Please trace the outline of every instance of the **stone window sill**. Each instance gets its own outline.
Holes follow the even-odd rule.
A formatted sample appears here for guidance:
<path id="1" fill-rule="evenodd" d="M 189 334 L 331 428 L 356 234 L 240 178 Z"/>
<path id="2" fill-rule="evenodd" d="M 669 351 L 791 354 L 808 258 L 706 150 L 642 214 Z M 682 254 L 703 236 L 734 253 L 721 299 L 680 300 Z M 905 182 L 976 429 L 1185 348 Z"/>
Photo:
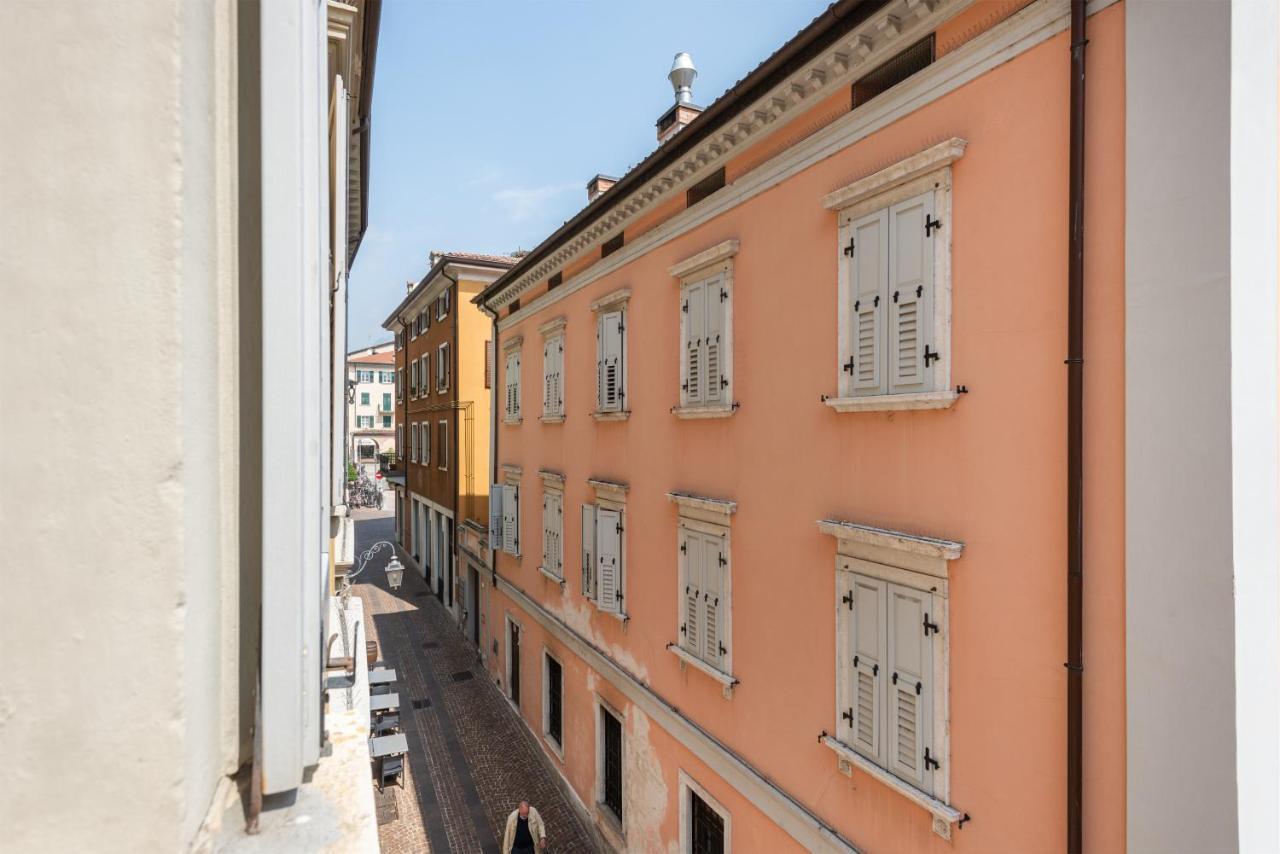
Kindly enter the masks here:
<path id="1" fill-rule="evenodd" d="M 545 414 L 540 417 L 541 422 L 545 424 L 561 424 L 565 422 L 565 416 L 562 414 Z"/>
<path id="2" fill-rule="evenodd" d="M 676 417 L 683 419 L 702 419 L 725 418 L 733 415 L 739 404 L 734 403 L 730 404 L 698 405 L 673 407 L 671 411 Z"/>
<path id="3" fill-rule="evenodd" d="M 850 777 L 855 767 L 927 810 L 934 817 L 934 831 L 950 840 L 950 827 L 963 818 L 963 813 L 893 774 L 855 751 L 830 735 L 823 733 L 821 742 L 838 756 L 840 771 Z"/>
<path id="4" fill-rule="evenodd" d="M 537 570 L 547 578 L 563 587 L 565 582 L 563 577 L 557 575 L 546 568 L 540 565 Z"/>
<path id="5" fill-rule="evenodd" d="M 597 421 L 623 421 L 629 419 L 630 414 L 630 410 L 614 411 L 601 411 L 597 410 L 592 413 L 592 417 Z"/>
<path id="6" fill-rule="evenodd" d="M 822 401 L 838 413 L 944 409 L 953 406 L 960 396 L 955 390 L 891 395 L 873 395 L 862 397 L 828 397 Z"/>
<path id="7" fill-rule="evenodd" d="M 685 650 L 677 644 L 669 643 L 666 648 L 680 660 L 682 671 L 688 665 L 706 674 L 721 685 L 724 699 L 732 699 L 733 688 L 740 682 L 736 678 L 708 664 Z"/>
<path id="8" fill-rule="evenodd" d="M 504 419 L 504 424 L 510 425 L 514 426 L 522 423 L 522 418 L 518 417 L 514 417 L 506 416 Z"/>

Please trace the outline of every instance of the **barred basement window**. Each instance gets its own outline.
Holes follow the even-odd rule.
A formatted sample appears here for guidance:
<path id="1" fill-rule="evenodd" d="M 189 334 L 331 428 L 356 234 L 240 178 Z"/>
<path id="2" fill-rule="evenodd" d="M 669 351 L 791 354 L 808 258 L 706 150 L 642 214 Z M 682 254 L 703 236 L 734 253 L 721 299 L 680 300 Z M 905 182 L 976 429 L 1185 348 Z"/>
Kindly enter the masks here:
<path id="1" fill-rule="evenodd" d="M 721 167 L 701 180 L 686 192 L 687 207 L 691 207 L 697 204 L 725 186 L 725 167 Z"/>
<path id="2" fill-rule="evenodd" d="M 545 711 L 544 732 L 557 748 L 563 749 L 563 673 L 561 663 L 548 652 L 544 652 L 544 707 Z"/>
<path id="3" fill-rule="evenodd" d="M 934 62 L 935 58 L 935 34 L 931 33 L 925 38 L 905 49 L 871 72 L 852 83 L 852 104 L 851 109 L 855 109 L 896 85 Z"/>
<path id="4" fill-rule="evenodd" d="M 600 777 L 602 781 L 600 803 L 621 823 L 623 819 L 623 759 L 622 728 L 621 721 L 607 709 L 600 706 L 601 740 Z"/>

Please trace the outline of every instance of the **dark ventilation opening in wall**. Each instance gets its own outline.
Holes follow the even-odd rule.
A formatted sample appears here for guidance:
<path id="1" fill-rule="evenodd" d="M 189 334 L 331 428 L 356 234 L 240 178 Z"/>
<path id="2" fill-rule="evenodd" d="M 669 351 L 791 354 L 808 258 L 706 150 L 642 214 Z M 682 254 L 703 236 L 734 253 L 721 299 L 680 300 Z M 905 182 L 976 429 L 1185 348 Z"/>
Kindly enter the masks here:
<path id="1" fill-rule="evenodd" d="M 697 204 L 725 186 L 725 168 L 721 167 L 697 183 L 687 191 L 687 207 L 691 207 Z"/>
<path id="2" fill-rule="evenodd" d="M 624 244 L 624 232 L 619 233 L 602 244 L 601 255 L 602 258 L 606 257 L 622 248 Z"/>
<path id="3" fill-rule="evenodd" d="M 900 52 L 880 66 L 852 84 L 852 109 L 855 109 L 891 88 L 934 62 L 936 57 L 935 34 L 930 35 Z"/>
<path id="4" fill-rule="evenodd" d="M 562 272 L 558 272 L 549 278 L 548 283 L 548 290 L 552 290 L 562 284 L 563 278 Z"/>
<path id="5" fill-rule="evenodd" d="M 520 300 L 516 299 L 511 302 L 508 312 L 508 316 L 512 315 L 518 311 L 520 307 Z"/>

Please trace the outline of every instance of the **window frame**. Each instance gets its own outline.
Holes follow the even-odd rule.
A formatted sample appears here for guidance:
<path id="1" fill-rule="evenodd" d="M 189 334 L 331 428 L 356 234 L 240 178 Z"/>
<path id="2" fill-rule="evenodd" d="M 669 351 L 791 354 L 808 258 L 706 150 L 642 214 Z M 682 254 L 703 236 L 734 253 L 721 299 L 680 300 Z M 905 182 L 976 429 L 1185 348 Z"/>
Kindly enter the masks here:
<path id="1" fill-rule="evenodd" d="M 597 355 L 596 369 L 597 377 L 597 387 L 593 417 L 598 421 L 627 420 L 630 414 L 628 394 L 629 359 L 627 353 L 627 330 L 631 292 L 629 288 L 622 288 L 609 293 L 591 303 L 590 308 L 595 316 Z M 604 324 L 607 318 L 615 313 L 620 315 L 619 328 L 619 398 L 617 407 L 610 406 L 606 408 L 602 399 L 604 384 L 602 373 L 604 369 Z"/>
<path id="2" fill-rule="evenodd" d="M 410 448 L 409 461 L 415 463 L 418 461 L 418 437 L 417 433 L 418 425 L 416 421 L 409 424 L 409 444 Z"/>
<path id="3" fill-rule="evenodd" d="M 512 653 L 512 628 L 514 627 L 519 638 L 519 646 L 523 649 L 525 631 L 522 623 L 513 616 L 508 610 L 505 614 L 504 629 L 504 676 L 505 682 L 503 694 L 509 703 L 519 712 L 521 706 L 518 692 L 513 692 L 512 667 L 513 662 Z M 517 663 L 516 670 L 521 671 L 520 656 L 515 659 Z"/>
<path id="4" fill-rule="evenodd" d="M 565 386 L 565 331 L 568 320 L 562 316 L 542 324 L 538 329 L 543 338 L 543 363 L 541 391 L 542 409 L 540 420 L 544 423 L 563 423 L 565 419 L 565 406 L 564 402 Z M 558 370 L 557 396 L 553 403 L 548 397 L 550 373 L 553 368 Z M 548 349 L 554 346 L 558 348 L 553 365 L 548 364 Z"/>
<path id="5" fill-rule="evenodd" d="M 429 421 L 421 421 L 416 425 L 419 432 L 419 453 L 420 457 L 419 462 L 424 466 L 429 466 L 431 459 L 431 430 Z"/>
<path id="6" fill-rule="evenodd" d="M 736 511 L 737 504 L 733 501 L 694 495 L 682 492 L 667 493 L 668 499 L 677 506 L 676 547 L 675 553 L 677 569 L 675 640 L 666 647 L 679 659 L 682 672 L 688 665 L 704 673 L 720 684 L 725 699 L 731 699 L 733 690 L 739 680 L 733 676 L 733 563 L 731 543 L 731 517 Z M 686 533 L 723 538 L 725 565 L 714 568 L 720 573 L 719 585 L 724 605 L 720 613 L 719 634 L 725 652 L 719 665 L 686 647 L 687 631 L 686 597 L 685 590 L 689 582 L 689 554 L 680 550 L 686 540 Z"/>
<path id="7" fill-rule="evenodd" d="M 684 769 L 679 768 L 678 775 L 680 837 L 680 851 L 688 854 L 692 853 L 692 803 L 691 796 L 696 796 L 722 819 L 724 830 L 724 841 L 723 854 L 732 854 L 732 817 L 730 812 L 719 800 L 715 798 Z"/>
<path id="8" fill-rule="evenodd" d="M 592 592 L 590 597 L 584 597 L 601 613 L 615 618 L 626 624 L 630 618 L 627 612 L 627 598 L 628 562 L 626 558 L 628 526 L 626 508 L 626 497 L 630 486 L 618 482 L 589 478 L 588 483 L 595 491 L 595 502 L 585 502 L 583 506 L 593 508 L 593 527 L 590 559 Z M 618 559 L 616 588 L 618 607 L 617 611 L 605 610 L 600 601 L 599 564 L 600 557 L 599 518 L 601 511 L 618 513 L 618 524 L 621 528 L 618 537 Z"/>
<path id="9" fill-rule="evenodd" d="M 596 813 L 605 819 L 605 826 L 620 837 L 621 841 L 626 842 L 625 818 L 629 811 L 626 802 L 626 760 L 627 754 L 626 715 L 614 707 L 597 693 L 595 699 L 596 759 L 596 775 L 594 798 Z M 606 796 L 605 713 L 618 722 L 619 734 L 619 812 L 615 814 L 606 801 Z"/>
<path id="10" fill-rule="evenodd" d="M 822 206 L 836 214 L 837 240 L 833 255 L 837 264 L 838 346 L 836 356 L 836 394 L 824 397 L 823 402 L 839 413 L 947 408 L 953 405 L 960 395 L 953 387 L 951 319 L 952 315 L 952 288 L 951 265 L 953 222 L 952 200 L 953 188 L 952 164 L 962 156 L 968 143 L 962 138 L 951 138 L 826 195 Z M 854 379 L 847 366 L 851 364 L 855 333 L 852 317 L 855 298 L 850 268 L 856 257 L 846 254 L 853 223 L 869 215 L 918 196 L 932 194 L 933 215 L 942 226 L 933 237 L 933 277 L 931 341 L 939 357 L 931 368 L 932 386 L 920 391 L 890 392 L 887 377 L 884 392 L 855 394 Z M 887 370 L 889 348 L 887 341 L 882 345 L 881 363 Z M 888 332 L 887 320 L 881 328 Z"/>
<path id="11" fill-rule="evenodd" d="M 564 700 L 565 688 L 565 670 L 563 661 L 544 644 L 542 660 L 542 733 L 544 742 L 560 760 L 564 761 L 565 704 Z M 551 691 L 550 686 L 550 664 L 553 660 L 560 669 L 560 731 L 558 739 L 551 734 L 550 706 Z"/>
<path id="12" fill-rule="evenodd" d="M 543 512 L 540 521 L 542 536 L 541 560 L 538 568 L 540 573 L 563 588 L 565 583 L 564 572 L 565 551 L 564 547 L 565 525 L 564 505 L 565 501 L 564 491 L 565 479 L 561 473 L 541 469 L 538 473 L 543 482 Z M 559 504 L 558 554 L 555 567 L 549 567 L 548 563 L 546 515 L 548 499 L 552 499 Z"/>
<path id="13" fill-rule="evenodd" d="M 437 392 L 444 392 L 449 391 L 451 380 L 450 344 L 446 342 L 437 346 L 436 366 L 437 376 Z"/>
<path id="14" fill-rule="evenodd" d="M 431 387 L 431 370 L 430 372 L 431 360 L 428 354 L 423 353 L 418 359 L 419 369 L 419 395 L 423 397 L 430 395 Z"/>
<path id="15" fill-rule="evenodd" d="M 679 289 L 677 305 L 679 313 L 679 374 L 677 378 L 677 404 L 671 412 L 680 418 L 710 418 L 731 416 L 739 405 L 734 398 L 734 344 L 733 321 L 734 293 L 734 260 L 740 248 L 739 240 L 732 238 L 669 267 L 668 272 Z M 688 341 L 690 330 L 688 304 L 688 293 L 696 287 L 704 285 L 719 277 L 723 293 L 722 332 L 723 338 L 720 349 L 721 376 L 728 383 L 723 385 L 721 399 L 715 402 L 691 397 L 686 387 L 689 368 L 689 354 Z"/>
<path id="16" fill-rule="evenodd" d="M 839 771 L 850 777 L 854 766 L 931 812 L 934 832 L 950 840 L 951 829 L 963 814 L 950 805 L 949 680 L 949 582 L 950 562 L 963 555 L 963 543 L 829 519 L 818 522 L 820 531 L 836 538 L 834 605 L 835 611 L 835 702 L 833 734 L 821 739 L 837 756 Z M 928 596 L 930 622 L 938 627 L 929 634 L 931 674 L 928 747 L 935 748 L 936 767 L 924 787 L 891 771 L 891 762 L 870 757 L 856 747 L 851 736 L 853 721 L 842 717 L 856 675 L 850 653 L 853 599 L 845 600 L 857 578 L 866 578 L 888 589 L 894 585 Z M 890 723 L 887 712 L 892 661 L 886 657 L 882 684 L 881 752 L 888 757 L 885 731 Z M 888 606 L 880 619 L 887 620 Z"/>
<path id="17" fill-rule="evenodd" d="M 442 471 L 448 471 L 450 451 L 449 438 L 449 423 L 448 419 L 439 419 L 437 426 L 437 451 L 438 469 Z"/>
<path id="18" fill-rule="evenodd" d="M 523 336 L 518 336 L 502 343 L 503 357 L 504 423 L 514 425 L 522 422 L 522 358 Z"/>

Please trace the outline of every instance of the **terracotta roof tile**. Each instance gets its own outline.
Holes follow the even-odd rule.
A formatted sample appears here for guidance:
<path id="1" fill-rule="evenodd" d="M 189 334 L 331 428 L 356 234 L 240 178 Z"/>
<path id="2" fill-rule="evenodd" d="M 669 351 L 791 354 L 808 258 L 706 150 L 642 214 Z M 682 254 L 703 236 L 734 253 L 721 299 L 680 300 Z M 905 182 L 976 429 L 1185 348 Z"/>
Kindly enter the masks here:
<path id="1" fill-rule="evenodd" d="M 394 352 L 385 352 L 383 353 L 367 354 L 355 356 L 348 356 L 348 362 L 357 364 L 376 364 L 385 365 L 394 364 L 395 358 Z"/>

